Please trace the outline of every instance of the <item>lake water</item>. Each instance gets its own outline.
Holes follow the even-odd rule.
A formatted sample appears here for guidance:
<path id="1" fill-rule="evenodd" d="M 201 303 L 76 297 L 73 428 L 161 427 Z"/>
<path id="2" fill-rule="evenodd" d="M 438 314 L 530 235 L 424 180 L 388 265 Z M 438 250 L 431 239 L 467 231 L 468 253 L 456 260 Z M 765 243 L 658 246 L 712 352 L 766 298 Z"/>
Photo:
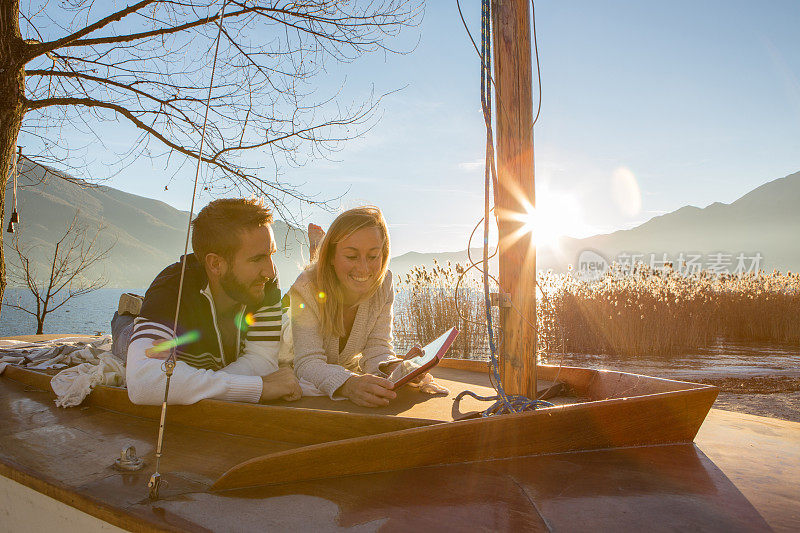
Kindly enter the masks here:
<path id="1" fill-rule="evenodd" d="M 110 321 L 117 308 L 120 295 L 125 292 L 131 292 L 143 295 L 146 289 L 119 289 L 105 288 L 72 299 L 59 309 L 47 315 L 44 326 L 44 333 L 65 333 L 94 334 L 98 332 L 110 333 Z M 36 321 L 34 317 L 22 311 L 10 307 L 4 303 L 0 317 L 0 336 L 36 334 Z M 35 309 L 35 299 L 27 289 L 16 289 L 10 288 L 5 291 L 4 300 L 15 303 L 19 302 L 31 309 Z"/>
<path id="2" fill-rule="evenodd" d="M 665 357 L 633 358 L 605 355 L 577 354 L 554 354 L 548 358 L 550 364 L 561 364 L 595 368 L 610 368 L 637 373 L 644 373 L 680 379 L 725 376 L 749 377 L 758 376 L 800 377 L 800 347 L 760 343 L 733 342 L 720 340 L 713 346 L 683 355 Z M 72 300 L 46 317 L 44 333 L 69 333 L 94 334 L 98 332 L 109 333 L 111 318 L 118 305 L 119 296 L 126 291 L 144 295 L 145 289 L 117 289 L 105 288 Z M 33 317 L 19 310 L 3 305 L 0 321 L 0 336 L 35 334 L 36 323 Z M 15 302 L 19 300 L 30 307 L 35 301 L 27 289 L 7 289 L 5 299 Z M 398 351 L 404 351 L 403 335 L 398 335 L 395 343 Z M 488 352 L 473 354 L 481 358 L 488 358 Z"/>
<path id="3" fill-rule="evenodd" d="M 760 342 L 756 343 L 720 339 L 711 346 L 687 354 L 662 357 L 643 357 L 637 358 L 608 355 L 577 354 L 573 353 L 551 355 L 545 360 L 548 364 L 585 367 L 599 369 L 603 368 L 689 381 L 727 377 L 742 378 L 764 377 L 777 378 L 800 378 L 800 346 L 794 346 Z"/>

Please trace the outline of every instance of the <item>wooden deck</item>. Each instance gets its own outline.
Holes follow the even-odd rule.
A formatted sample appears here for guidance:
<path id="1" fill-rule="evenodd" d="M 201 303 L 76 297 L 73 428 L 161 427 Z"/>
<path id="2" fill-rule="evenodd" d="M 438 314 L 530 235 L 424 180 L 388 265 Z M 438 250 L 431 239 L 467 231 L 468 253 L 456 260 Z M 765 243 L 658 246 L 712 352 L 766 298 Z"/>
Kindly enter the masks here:
<path id="1" fill-rule="evenodd" d="M 800 424 L 712 410 L 694 444 L 655 446 L 482 461 L 301 482 L 218 493 L 208 491 L 219 472 L 259 454 L 294 449 L 296 444 L 261 438 L 216 433 L 185 426 L 168 428 L 162 471 L 169 484 L 162 492 L 163 499 L 153 504 L 146 499 L 146 481 L 152 470 L 152 454 L 157 421 L 93 406 L 65 409 L 55 408 L 50 394 L 4 377 L 0 379 L 0 408 L 6 414 L 0 421 L 0 474 L 115 525 L 132 530 L 227 530 L 234 524 L 239 530 L 353 528 L 360 531 L 441 528 L 455 530 L 651 529 L 654 523 L 666 529 L 700 529 L 712 531 L 795 530 L 800 526 L 800 497 L 795 480 L 800 476 Z M 137 473 L 118 473 L 110 467 L 122 448 L 132 444 L 148 459 L 148 467 Z"/>
<path id="2" fill-rule="evenodd" d="M 99 387 L 80 408 L 60 409 L 54 406 L 47 376 L 9 366 L 0 381 L 0 475 L 125 529 L 227 530 L 235 519 L 235 529 L 326 529 L 346 527 L 362 530 L 424 528 L 514 530 L 645 528 L 662 523 L 666 529 L 747 530 L 798 529 L 800 502 L 795 480 L 800 472 L 800 425 L 712 410 L 695 443 L 691 443 L 717 391 L 712 387 L 621 373 L 569 368 L 542 367 L 540 378 L 568 382 L 571 395 L 557 399 L 561 406 L 518 415 L 454 422 L 453 395 L 466 387 L 478 394 L 491 394 L 485 363 L 448 361 L 435 371 L 438 380 L 452 390 L 450 395 L 431 398 L 406 387 L 389 409 L 362 409 L 350 403 L 310 397 L 290 405 L 247 405 L 206 400 L 193 406 L 170 406 L 161 473 L 167 482 L 157 503 L 146 500 L 146 482 L 153 468 L 159 408 L 131 405 L 123 388 Z M 119 473 L 110 466 L 122 449 L 133 444 L 149 465 L 137 473 Z M 459 412 L 485 408 L 482 402 L 466 399 Z"/>

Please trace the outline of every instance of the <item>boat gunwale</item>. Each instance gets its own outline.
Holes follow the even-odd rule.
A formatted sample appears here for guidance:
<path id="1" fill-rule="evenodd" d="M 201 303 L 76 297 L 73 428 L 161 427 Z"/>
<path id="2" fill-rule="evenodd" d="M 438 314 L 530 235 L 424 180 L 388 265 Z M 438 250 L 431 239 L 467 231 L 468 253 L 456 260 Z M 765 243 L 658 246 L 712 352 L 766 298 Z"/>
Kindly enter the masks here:
<path id="1" fill-rule="evenodd" d="M 255 404 L 208 399 L 189 405 L 170 405 L 169 419 L 171 424 L 205 430 L 306 445 L 428 425 L 441 424 L 442 420 L 435 420 L 378 414 L 353 413 L 296 407 Z M 81 404 L 94 406 L 110 411 L 157 421 L 160 417 L 161 406 L 137 405 L 130 402 L 125 388 L 98 384 Z M 45 392 L 56 397 L 49 384 L 51 375 L 15 365 L 8 365 L 2 377 Z M 293 427 L 287 427 L 284 421 L 291 419 L 295 423 Z M 303 420 L 305 424 L 297 425 L 297 419 Z M 213 422 L 213 415 L 218 416 L 217 423 Z M 305 417 L 299 418 L 298 413 L 304 413 Z"/>
<path id="2" fill-rule="evenodd" d="M 447 421 L 378 413 L 356 413 L 345 411 L 335 411 L 298 406 L 256 404 L 210 399 L 206 399 L 190 405 L 171 405 L 170 419 L 176 424 L 202 428 L 202 425 L 188 423 L 180 417 L 180 411 L 192 411 L 208 407 L 229 409 L 250 410 L 267 414 L 295 414 L 299 412 L 306 414 L 352 421 L 371 422 L 398 420 L 410 423 L 410 427 L 458 422 L 458 420 Z M 588 401 L 577 403 L 537 409 L 538 410 L 573 408 L 577 406 L 612 401 L 629 400 L 640 397 L 645 398 L 665 394 L 698 390 L 718 390 L 717 386 L 606 369 L 591 369 L 570 366 L 538 365 L 543 378 L 555 378 L 551 375 L 554 371 L 557 376 L 575 374 L 588 379 L 584 385 L 574 388 L 579 393 L 585 393 L 602 378 L 620 378 L 635 379 L 642 384 L 653 383 L 674 386 L 666 390 L 622 396 L 589 397 Z M 130 402 L 125 388 L 98 384 L 81 405 L 92 405 L 112 411 L 150 419 L 160 417 L 160 406 L 150 405 L 137 405 Z M 47 392 L 54 396 L 50 383 L 53 376 L 36 370 L 9 364 L 4 373 L 4 377 Z M 478 372 L 489 372 L 488 363 L 482 361 L 453 359 L 443 359 L 439 367 Z M 448 365 L 448 361 L 469 362 L 472 368 Z M 232 431 L 225 431 L 229 433 L 260 437 L 261 434 L 254 435 Z M 574 383 L 564 381 L 568 386 L 575 387 Z M 177 421 L 174 414 L 175 410 L 179 411 Z M 102 401 L 111 399 L 109 403 Z M 514 416 L 522 413 L 507 415 Z"/>

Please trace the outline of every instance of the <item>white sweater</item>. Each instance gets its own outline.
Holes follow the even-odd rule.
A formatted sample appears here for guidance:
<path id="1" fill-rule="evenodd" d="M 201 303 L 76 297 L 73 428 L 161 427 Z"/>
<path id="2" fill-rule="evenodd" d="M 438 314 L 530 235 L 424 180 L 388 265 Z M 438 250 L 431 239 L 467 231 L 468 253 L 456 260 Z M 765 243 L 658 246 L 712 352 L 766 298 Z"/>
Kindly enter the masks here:
<path id="1" fill-rule="evenodd" d="M 392 344 L 392 332 L 394 291 L 391 272 L 387 272 L 383 284 L 370 299 L 359 305 L 349 338 L 343 351 L 339 351 L 339 338 L 334 335 L 323 335 L 319 310 L 315 296 L 318 292 L 311 273 L 305 270 L 297 279 L 290 290 L 291 304 L 291 321 L 294 350 L 294 365 L 297 376 L 310 382 L 332 399 L 335 392 L 345 381 L 358 372 L 384 376 L 378 367 L 381 363 L 396 359 Z"/>
<path id="2" fill-rule="evenodd" d="M 263 382 L 262 377 L 278 370 L 279 341 L 263 339 L 264 333 L 257 331 L 258 327 L 271 326 L 280 329 L 281 311 L 279 306 L 275 308 L 261 308 L 254 314 L 256 322 L 245 337 L 242 351 L 236 360 L 217 371 L 194 367 L 182 361 L 177 361 L 170 383 L 169 404 L 186 405 L 209 398 L 231 401 L 258 403 L 262 392 Z M 128 395 L 134 404 L 157 405 L 163 403 L 166 380 L 162 360 L 146 357 L 146 350 L 156 343 L 172 339 L 175 335 L 171 327 L 140 317 L 135 320 L 134 335 L 128 349 L 126 366 Z M 210 292 L 206 288 L 204 292 L 212 309 L 214 305 Z M 216 332 L 204 332 L 212 336 Z"/>

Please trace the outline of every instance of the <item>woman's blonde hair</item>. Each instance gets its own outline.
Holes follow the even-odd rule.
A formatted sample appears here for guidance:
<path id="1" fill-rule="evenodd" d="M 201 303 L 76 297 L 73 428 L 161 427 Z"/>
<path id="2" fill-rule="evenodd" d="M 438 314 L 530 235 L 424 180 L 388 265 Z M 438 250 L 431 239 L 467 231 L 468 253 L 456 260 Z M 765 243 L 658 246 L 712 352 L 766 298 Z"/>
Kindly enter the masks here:
<path id="1" fill-rule="evenodd" d="M 316 260 L 309 268 L 314 276 L 317 289 L 317 301 L 319 306 L 323 333 L 329 335 L 344 336 L 343 312 L 344 308 L 344 294 L 334 269 L 333 264 L 337 244 L 341 242 L 357 231 L 364 228 L 378 228 L 382 241 L 381 268 L 361 302 L 369 299 L 382 286 L 388 268 L 390 249 L 388 231 L 385 220 L 380 209 L 374 206 L 363 206 L 346 211 L 338 216 L 331 225 L 320 246 Z"/>

